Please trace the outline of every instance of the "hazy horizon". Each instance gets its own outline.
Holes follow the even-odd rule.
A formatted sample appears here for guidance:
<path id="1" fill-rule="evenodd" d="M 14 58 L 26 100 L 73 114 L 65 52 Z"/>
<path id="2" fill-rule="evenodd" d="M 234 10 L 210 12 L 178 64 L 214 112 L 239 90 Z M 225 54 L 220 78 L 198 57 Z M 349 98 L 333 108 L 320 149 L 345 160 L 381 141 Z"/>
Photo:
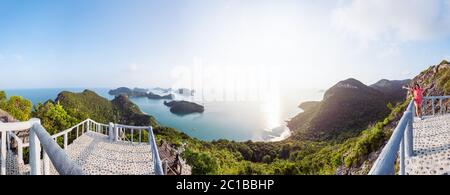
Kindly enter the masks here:
<path id="1" fill-rule="evenodd" d="M 281 90 L 313 89 L 326 90 L 337 82 L 351 77 L 369 85 L 381 79 L 398 80 L 411 78 L 429 66 L 450 58 L 450 15 L 446 14 L 450 9 L 450 0 L 401 0 L 395 1 L 383 0 L 295 1 L 291 0 L 281 1 L 255 0 L 232 1 L 219 0 L 215 1 L 140 1 L 100 0 L 60 1 L 50 0 L 31 2 L 7 0 L 0 2 L 0 66 L 0 89 L 72 88 L 162 87 L 187 86 L 185 82 L 198 82 L 203 87 L 230 89 L 244 83 L 244 89 L 263 88 L 274 85 Z"/>

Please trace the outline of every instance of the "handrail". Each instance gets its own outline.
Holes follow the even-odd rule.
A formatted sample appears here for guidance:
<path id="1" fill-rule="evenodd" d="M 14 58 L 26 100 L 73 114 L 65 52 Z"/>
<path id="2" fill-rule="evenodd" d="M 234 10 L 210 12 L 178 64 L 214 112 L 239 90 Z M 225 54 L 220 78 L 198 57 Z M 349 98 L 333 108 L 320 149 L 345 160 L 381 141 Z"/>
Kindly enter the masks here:
<path id="1" fill-rule="evenodd" d="M 164 175 L 164 172 L 162 167 L 160 158 L 156 143 L 155 138 L 153 132 L 153 128 L 150 126 L 148 129 L 148 137 L 149 137 L 148 141 L 150 142 L 152 154 L 153 159 L 154 163 L 155 173 L 157 175 Z"/>
<path id="2" fill-rule="evenodd" d="M 3 123 L 0 126 L 0 132 L 7 131 L 18 131 L 30 129 L 32 126 L 36 121 L 36 119 L 30 119 L 32 120 L 21 122 Z"/>
<path id="3" fill-rule="evenodd" d="M 409 157 L 413 156 L 413 130 L 414 104 L 413 99 L 409 104 L 406 110 L 400 120 L 391 137 L 386 145 L 382 150 L 377 160 L 376 160 L 369 173 L 369 175 L 390 175 L 395 173 L 394 168 L 395 163 L 397 158 L 397 154 L 400 149 L 400 169 L 399 174 L 404 176 L 405 172 L 405 152 L 408 158 Z"/>
<path id="4" fill-rule="evenodd" d="M 31 170 L 30 174 L 41 175 L 41 158 L 40 160 L 41 144 L 44 150 L 43 155 L 44 174 L 49 174 L 49 159 L 52 162 L 56 170 L 61 174 L 74 174 L 79 175 L 83 173 L 80 167 L 71 161 L 62 148 L 57 144 L 56 139 L 64 134 L 64 149 L 66 149 L 68 144 L 68 133 L 76 129 L 78 138 L 79 128 L 81 125 L 81 131 L 90 131 L 95 130 L 101 133 L 105 132 L 103 127 L 106 127 L 106 134 L 109 135 L 111 140 L 117 141 L 118 135 L 117 131 L 119 128 L 125 132 L 125 129 L 131 129 L 131 143 L 133 143 L 133 130 L 139 130 L 139 142 L 141 142 L 141 131 L 143 130 L 148 132 L 148 142 L 151 148 L 153 162 L 156 175 L 164 175 L 162 168 L 157 145 L 153 132 L 153 128 L 150 126 L 134 126 L 110 123 L 109 125 L 96 122 L 89 118 L 72 127 L 62 131 L 53 135 L 49 135 L 47 131 L 42 126 L 39 119 L 32 119 L 26 122 L 4 123 L 0 124 L 1 133 L 6 135 L 7 132 L 18 131 L 29 129 L 29 143 L 25 143 L 14 133 L 10 133 L 14 139 L 18 142 L 18 159 L 23 161 L 22 152 L 24 147 L 30 147 L 30 162 Z M 2 137 L 2 145 L 5 144 Z M 1 163 L 3 168 L 5 163 Z M 4 174 L 3 169 L 1 174 Z"/>
<path id="5" fill-rule="evenodd" d="M 39 123 L 33 124 L 33 127 L 30 136 L 30 141 L 34 140 L 33 136 L 37 136 L 46 154 L 50 159 L 55 168 L 59 174 L 64 175 L 83 175 L 83 171 L 77 164 L 72 161 L 64 151 L 53 139 L 43 127 Z M 37 160 L 34 158 L 30 158 L 30 160 Z"/>
<path id="6" fill-rule="evenodd" d="M 434 116 L 436 114 L 435 103 L 436 100 L 439 100 L 439 114 L 444 114 L 443 104 L 442 100 L 446 99 L 450 99 L 450 96 L 430 96 L 428 97 L 423 97 L 422 104 L 422 115 L 427 116 L 428 116 L 426 112 L 424 111 L 427 111 L 423 108 L 424 106 L 424 101 L 426 104 L 426 100 L 431 100 L 431 111 L 433 112 L 430 114 Z"/>
<path id="7" fill-rule="evenodd" d="M 147 129 L 151 126 L 134 126 L 126 125 L 118 124 L 114 124 L 118 127 L 124 128 L 135 129 L 140 129 L 145 130 L 143 129 Z"/>
<path id="8" fill-rule="evenodd" d="M 5 160 L 3 157 L 5 153 L 3 149 L 6 143 L 6 133 L 12 136 L 18 143 L 18 156 L 20 161 L 22 161 L 22 150 L 25 144 L 23 142 L 13 131 L 17 131 L 29 129 L 29 143 L 26 143 L 30 149 L 29 155 L 30 165 L 30 175 L 41 175 L 41 145 L 42 145 L 44 157 L 43 160 L 44 170 L 44 174 L 49 174 L 49 161 L 50 159 L 59 174 L 75 174 L 79 175 L 83 173 L 80 167 L 72 161 L 70 159 L 67 155 L 59 146 L 42 126 L 39 119 L 30 119 L 29 121 L 8 123 L 1 123 L 0 127 L 2 130 L 2 161 Z M 2 167 L 6 163 L 2 163 L 1 174 L 5 174 L 6 168 Z"/>

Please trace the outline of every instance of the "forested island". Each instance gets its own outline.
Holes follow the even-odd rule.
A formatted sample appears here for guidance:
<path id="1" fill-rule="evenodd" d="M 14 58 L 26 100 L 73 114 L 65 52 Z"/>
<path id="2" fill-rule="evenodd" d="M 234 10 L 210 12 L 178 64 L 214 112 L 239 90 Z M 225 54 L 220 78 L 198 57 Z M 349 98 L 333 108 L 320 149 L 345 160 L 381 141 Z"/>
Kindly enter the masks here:
<path id="1" fill-rule="evenodd" d="M 116 96 L 121 95 L 125 95 L 129 97 L 146 97 L 150 99 L 166 99 L 170 100 L 173 99 L 173 95 L 172 94 L 162 95 L 155 94 L 145 89 L 140 89 L 138 88 L 132 89 L 125 87 L 122 87 L 112 90 L 109 91 L 109 94 L 112 95 Z"/>
<path id="2" fill-rule="evenodd" d="M 204 106 L 192 102 L 184 101 L 169 101 L 171 102 L 164 101 L 164 105 L 170 107 L 170 112 L 175 113 L 173 114 L 184 115 L 194 113 L 203 113 L 204 111 Z"/>

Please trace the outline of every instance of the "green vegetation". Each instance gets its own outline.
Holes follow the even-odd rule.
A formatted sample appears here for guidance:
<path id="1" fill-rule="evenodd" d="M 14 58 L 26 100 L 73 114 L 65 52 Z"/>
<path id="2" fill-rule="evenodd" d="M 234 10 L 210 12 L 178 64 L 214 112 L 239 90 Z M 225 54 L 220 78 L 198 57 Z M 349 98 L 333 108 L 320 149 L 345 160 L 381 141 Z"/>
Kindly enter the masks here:
<path id="1" fill-rule="evenodd" d="M 94 91 L 86 90 L 81 93 L 61 92 L 55 101 L 60 104 L 66 110 L 69 115 L 74 117 L 80 121 L 90 118 L 101 123 L 107 123 L 111 122 L 131 125 L 144 126 L 151 125 L 156 127 L 156 121 L 154 117 L 143 114 L 140 110 L 137 105 L 133 104 L 126 96 L 121 95 L 110 101 L 98 95 Z"/>
<path id="2" fill-rule="evenodd" d="M 450 69 L 448 68 L 446 68 L 441 71 L 440 70 L 436 76 L 437 78 L 437 85 L 439 89 L 443 90 L 445 94 L 449 94 L 450 90 Z"/>
<path id="3" fill-rule="evenodd" d="M 378 151 L 389 138 L 392 132 L 394 126 L 393 122 L 397 121 L 401 116 L 409 101 L 404 101 L 391 110 L 390 115 L 366 130 L 362 131 L 358 136 L 342 141 L 338 140 L 322 141 L 306 141 L 291 139 L 279 142 L 261 143 L 263 142 L 237 142 L 225 140 L 221 140 L 210 142 L 206 142 L 193 139 L 186 137 L 183 139 L 177 139 L 176 132 L 169 135 L 167 133 L 163 139 L 168 139 L 177 142 L 187 143 L 188 150 L 183 154 L 187 161 L 193 168 L 194 174 L 306 174 L 335 174 L 338 168 L 345 170 L 352 168 L 361 166 L 371 153 Z M 370 167 L 365 167 L 367 170 L 361 170 L 361 174 L 368 173 Z"/>
<path id="4" fill-rule="evenodd" d="M 447 60 L 442 60 L 444 61 L 440 61 L 442 62 L 438 65 L 450 64 Z"/>
<path id="5" fill-rule="evenodd" d="M 0 91 L 0 109 L 1 109 L 7 112 L 12 115 L 16 119 L 21 121 L 25 121 L 29 119 L 32 107 L 32 105 L 31 101 L 25 99 L 19 96 L 11 96 L 8 100 L 4 91 Z"/>
<path id="6" fill-rule="evenodd" d="M 32 113 L 33 117 L 40 118 L 44 127 L 52 134 L 66 129 L 89 117 L 93 119 L 104 123 L 108 121 L 123 121 L 126 125 L 133 122 L 137 125 L 145 125 L 152 124 L 158 145 L 164 140 L 175 147 L 185 146 L 185 151 L 181 154 L 187 163 L 191 165 L 193 174 L 241 174 L 250 175 L 273 174 L 283 175 L 292 174 L 336 174 L 336 170 L 348 170 L 355 167 L 360 167 L 371 153 L 378 151 L 390 136 L 394 121 L 398 120 L 407 105 L 408 100 L 396 106 L 389 106 L 390 112 L 389 116 L 351 138 L 333 139 L 322 141 L 308 141 L 292 137 L 286 140 L 278 142 L 238 142 L 226 140 L 218 140 L 210 142 L 195 139 L 173 128 L 160 126 L 156 122 L 152 117 L 142 114 L 137 106 L 124 97 L 118 96 L 114 101 L 109 101 L 89 91 L 78 94 L 64 92 L 59 95 L 56 103 L 51 101 L 37 105 Z M 2 106 L 11 110 L 9 105 L 16 105 L 15 109 L 27 107 L 26 100 L 19 97 L 6 100 L 4 93 L 0 93 L 0 101 Z M 25 109 L 17 115 L 29 116 L 31 109 Z M 147 135 L 144 131 L 143 139 L 147 140 Z M 71 135 L 69 142 L 75 138 Z M 62 140 L 58 140 L 58 144 L 62 144 Z M 361 173 L 369 172 L 363 169 Z"/>
<path id="7" fill-rule="evenodd" d="M 32 113 L 33 116 L 40 119 L 43 126 L 50 134 L 55 134 L 61 131 L 69 128 L 77 124 L 78 120 L 75 118 L 69 115 L 63 107 L 59 104 L 55 104 L 49 101 L 45 103 L 44 104 L 40 103 L 37 105 Z"/>

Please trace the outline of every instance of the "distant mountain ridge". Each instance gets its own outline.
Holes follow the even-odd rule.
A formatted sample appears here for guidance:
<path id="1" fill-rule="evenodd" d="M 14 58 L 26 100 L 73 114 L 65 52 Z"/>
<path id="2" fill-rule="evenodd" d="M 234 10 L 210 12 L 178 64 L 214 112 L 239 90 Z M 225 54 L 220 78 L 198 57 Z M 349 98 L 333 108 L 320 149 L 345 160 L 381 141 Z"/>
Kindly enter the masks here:
<path id="1" fill-rule="evenodd" d="M 383 79 L 369 87 L 356 79 L 350 78 L 339 82 L 325 92 L 323 100 L 319 102 L 309 102 L 300 106 L 304 109 L 304 112 L 297 115 L 288 122 L 288 126 L 293 132 L 293 139 L 320 140 L 327 139 L 331 139 L 339 137 L 346 137 L 354 135 L 358 133 L 369 125 L 387 116 L 390 111 L 387 105 L 388 103 L 395 104 L 402 101 L 406 98 L 407 91 L 401 88 L 402 86 L 408 84 L 411 80 L 393 81 Z"/>
<path id="2" fill-rule="evenodd" d="M 399 102 L 403 100 L 405 97 L 406 90 L 401 88 L 404 86 L 408 85 L 411 81 L 411 79 L 399 80 L 391 80 L 383 79 L 369 86 L 381 92 L 386 96 L 387 100 L 393 103 L 394 104 Z"/>

